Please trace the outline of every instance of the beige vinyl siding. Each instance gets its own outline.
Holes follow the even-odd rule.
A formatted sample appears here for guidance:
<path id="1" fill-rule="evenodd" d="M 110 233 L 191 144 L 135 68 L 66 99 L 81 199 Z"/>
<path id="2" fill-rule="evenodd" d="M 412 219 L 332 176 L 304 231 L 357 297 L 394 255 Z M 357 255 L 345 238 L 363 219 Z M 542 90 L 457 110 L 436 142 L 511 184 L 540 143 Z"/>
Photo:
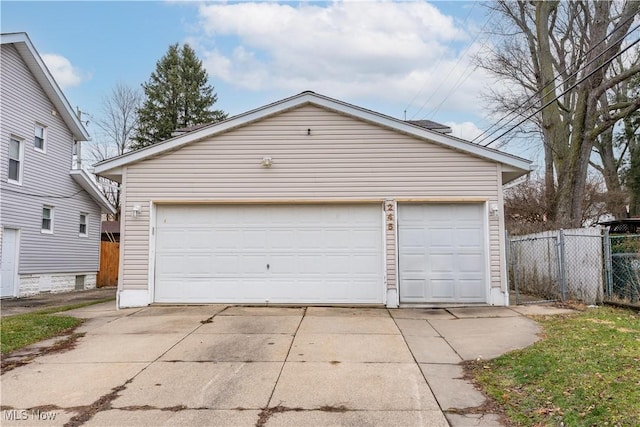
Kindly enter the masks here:
<path id="1" fill-rule="evenodd" d="M 499 190 L 498 165 L 491 161 L 478 158 L 357 119 L 314 106 L 306 105 L 186 146 L 171 152 L 127 166 L 124 241 L 125 248 L 123 282 L 125 290 L 147 288 L 149 237 L 149 202 L 236 202 L 251 201 L 274 202 L 319 201 L 326 202 L 402 200 L 465 201 L 472 199 L 497 203 Z M 492 286 L 500 286 L 499 242 L 497 218 L 490 218 Z M 130 215 L 134 205 L 142 205 L 142 215 L 134 220 Z M 267 169 L 259 164 L 264 156 L 273 157 L 273 166 Z M 395 273 L 395 264 L 389 256 L 388 271 Z"/>
<path id="2" fill-rule="evenodd" d="M 76 183 L 69 174 L 72 162 L 73 135 L 13 45 L 5 44 L 1 46 L 0 89 L 0 196 L 1 226 L 20 229 L 19 274 L 91 272 L 99 270 L 100 228 L 100 208 L 85 190 Z M 10 137 L 16 137 L 22 140 L 24 147 L 22 186 L 8 183 L 8 145 Z M 42 205 L 54 206 L 54 232 L 50 234 L 41 234 Z M 34 149 L 34 128 L 36 122 L 46 127 L 45 153 Z M 88 237 L 79 237 L 79 216 L 81 212 L 88 213 Z"/>

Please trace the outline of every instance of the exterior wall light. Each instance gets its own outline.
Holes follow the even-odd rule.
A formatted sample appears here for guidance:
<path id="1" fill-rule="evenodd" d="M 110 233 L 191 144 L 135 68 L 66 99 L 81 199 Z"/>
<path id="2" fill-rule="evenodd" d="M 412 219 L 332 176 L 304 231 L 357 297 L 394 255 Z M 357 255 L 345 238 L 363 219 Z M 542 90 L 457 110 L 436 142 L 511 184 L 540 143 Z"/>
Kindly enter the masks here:
<path id="1" fill-rule="evenodd" d="M 498 217 L 499 212 L 499 208 L 497 204 L 492 204 L 490 207 L 490 212 L 492 216 L 497 217 Z"/>
<path id="2" fill-rule="evenodd" d="M 268 168 L 272 166 L 273 162 L 272 157 L 270 157 L 266 156 L 265 158 L 264 156 L 261 162 L 261 165 Z"/>
<path id="3" fill-rule="evenodd" d="M 140 216 L 141 212 L 141 206 L 139 205 L 134 205 L 132 209 L 132 214 L 134 218 L 136 218 Z"/>

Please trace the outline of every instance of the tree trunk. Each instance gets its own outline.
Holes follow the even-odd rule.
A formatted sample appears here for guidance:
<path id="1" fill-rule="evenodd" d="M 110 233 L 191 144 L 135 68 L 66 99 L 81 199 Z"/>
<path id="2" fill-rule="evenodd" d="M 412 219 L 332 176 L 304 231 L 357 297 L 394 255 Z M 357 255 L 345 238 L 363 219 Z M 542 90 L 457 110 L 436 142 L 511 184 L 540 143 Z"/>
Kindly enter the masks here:
<path id="1" fill-rule="evenodd" d="M 607 190 L 607 196 L 605 202 L 607 206 L 607 211 L 613 215 L 617 219 L 621 219 L 626 217 L 627 213 L 625 205 L 625 196 L 619 174 L 618 166 L 613 149 L 614 141 L 614 132 L 612 127 L 602 134 L 596 143 L 602 166 L 602 173 Z"/>

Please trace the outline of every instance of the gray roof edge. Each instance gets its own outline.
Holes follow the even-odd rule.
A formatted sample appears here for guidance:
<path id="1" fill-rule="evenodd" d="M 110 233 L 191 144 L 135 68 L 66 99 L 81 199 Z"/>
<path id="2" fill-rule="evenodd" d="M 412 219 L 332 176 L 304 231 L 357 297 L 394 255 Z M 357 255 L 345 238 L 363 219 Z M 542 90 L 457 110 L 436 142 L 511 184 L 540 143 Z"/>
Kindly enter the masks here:
<path id="1" fill-rule="evenodd" d="M 96 184 L 91 178 L 86 171 L 79 169 L 72 169 L 70 172 L 71 177 L 97 202 L 106 213 L 115 214 L 117 211 L 115 207 L 111 204 L 100 190 Z"/>

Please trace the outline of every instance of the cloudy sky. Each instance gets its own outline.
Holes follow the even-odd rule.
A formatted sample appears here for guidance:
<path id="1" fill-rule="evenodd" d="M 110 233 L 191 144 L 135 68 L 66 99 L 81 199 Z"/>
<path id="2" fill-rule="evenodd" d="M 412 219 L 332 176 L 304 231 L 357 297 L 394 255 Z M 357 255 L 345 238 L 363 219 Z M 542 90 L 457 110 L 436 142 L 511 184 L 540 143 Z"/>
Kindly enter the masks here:
<path id="1" fill-rule="evenodd" d="M 204 2 L 182 1 L 158 2 L 13 2 L 4 0 L 0 3 L 2 32 L 27 32 L 72 104 L 94 116 L 100 114 L 101 100 L 118 81 L 136 87 L 148 79 L 157 61 L 172 42 L 190 43 L 204 63 L 218 95 L 217 107 L 234 115 L 304 91 L 310 90 L 398 118 L 435 120 L 452 126 L 455 136 L 471 139 L 491 123 L 480 98 L 481 91 L 495 83 L 472 63 L 473 54 L 489 43 L 487 32 L 492 18 L 480 2 L 385 1 L 295 2 Z"/>

